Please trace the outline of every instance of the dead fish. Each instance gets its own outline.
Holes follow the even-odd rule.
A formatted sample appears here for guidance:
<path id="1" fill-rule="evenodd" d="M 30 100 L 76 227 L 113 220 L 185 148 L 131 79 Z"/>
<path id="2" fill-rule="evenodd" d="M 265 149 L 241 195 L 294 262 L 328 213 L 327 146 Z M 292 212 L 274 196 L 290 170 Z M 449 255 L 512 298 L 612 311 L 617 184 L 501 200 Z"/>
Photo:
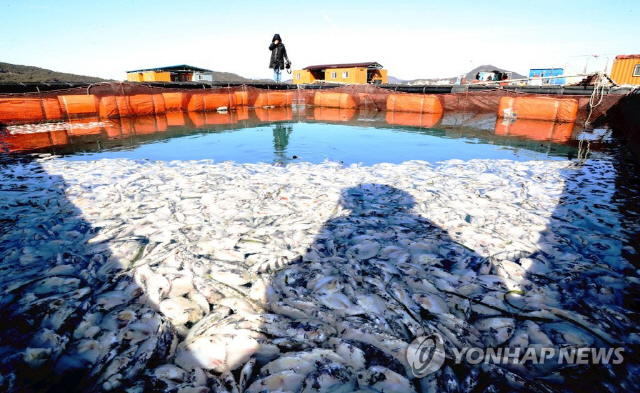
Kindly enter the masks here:
<path id="1" fill-rule="evenodd" d="M 314 392 L 319 391 L 340 393 L 353 391 L 356 385 L 356 381 L 354 373 L 349 367 L 339 363 L 330 363 L 321 366 L 316 370 L 307 375 L 302 384 L 302 388 L 301 392 Z"/>
<path id="2" fill-rule="evenodd" d="M 357 376 L 358 384 L 363 387 L 368 387 L 377 391 L 392 392 L 416 392 L 416 391 L 413 385 L 407 378 L 384 367 L 380 366 L 373 366 L 366 370 L 360 371 Z"/>

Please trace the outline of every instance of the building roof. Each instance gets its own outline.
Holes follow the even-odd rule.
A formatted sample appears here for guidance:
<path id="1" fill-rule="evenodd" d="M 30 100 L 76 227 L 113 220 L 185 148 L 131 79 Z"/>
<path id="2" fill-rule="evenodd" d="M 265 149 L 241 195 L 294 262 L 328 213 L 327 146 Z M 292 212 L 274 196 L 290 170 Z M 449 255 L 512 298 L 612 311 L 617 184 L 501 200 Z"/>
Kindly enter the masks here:
<path id="1" fill-rule="evenodd" d="M 180 65 L 161 67 L 149 68 L 136 70 L 126 71 L 128 73 L 140 72 L 151 71 L 158 71 L 181 72 L 195 72 L 193 71 L 202 72 L 213 72 L 212 70 L 196 67 L 184 64 Z"/>
<path id="2" fill-rule="evenodd" d="M 383 66 L 376 62 L 363 62 L 361 63 L 354 63 L 334 64 L 316 65 L 305 67 L 304 70 L 309 70 L 311 71 L 316 70 L 320 70 L 342 68 L 365 68 L 382 69 Z"/>
<path id="3" fill-rule="evenodd" d="M 640 59 L 640 54 L 634 54 L 632 55 L 620 55 L 616 56 L 616 60 L 625 59 Z"/>

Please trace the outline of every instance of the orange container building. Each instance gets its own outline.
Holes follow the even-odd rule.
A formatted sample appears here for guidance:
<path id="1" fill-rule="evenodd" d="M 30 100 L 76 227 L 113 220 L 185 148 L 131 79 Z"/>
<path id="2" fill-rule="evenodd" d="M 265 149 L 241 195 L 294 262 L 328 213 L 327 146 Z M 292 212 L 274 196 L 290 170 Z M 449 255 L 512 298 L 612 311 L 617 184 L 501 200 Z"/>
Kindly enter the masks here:
<path id="1" fill-rule="evenodd" d="M 622 55 L 616 56 L 611 72 L 611 79 L 616 83 L 622 85 L 627 84 L 640 85 L 640 54 L 636 54 L 632 55 Z"/>
<path id="2" fill-rule="evenodd" d="M 134 82 L 163 81 L 168 82 L 197 81 L 202 80 L 213 81 L 213 70 L 196 67 L 183 64 L 184 65 L 150 68 L 137 70 L 127 71 L 127 82 Z"/>
<path id="3" fill-rule="evenodd" d="M 369 83 L 378 84 L 384 84 L 388 83 L 387 72 L 378 62 L 365 62 L 361 63 L 330 64 L 309 66 L 303 69 L 293 71 L 293 84 L 304 84 L 313 83 L 318 80 L 322 81 L 355 84 L 365 84 Z"/>

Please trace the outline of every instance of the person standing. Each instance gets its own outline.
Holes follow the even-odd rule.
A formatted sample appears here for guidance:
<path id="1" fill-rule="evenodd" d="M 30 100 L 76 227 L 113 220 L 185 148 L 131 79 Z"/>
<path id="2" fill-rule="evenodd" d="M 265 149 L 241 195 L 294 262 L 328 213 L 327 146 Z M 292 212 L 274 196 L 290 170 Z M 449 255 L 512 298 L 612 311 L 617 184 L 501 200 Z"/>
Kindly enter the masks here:
<path id="1" fill-rule="evenodd" d="M 274 71 L 274 82 L 281 82 L 281 72 L 285 67 L 285 58 L 287 63 L 289 61 L 285 47 L 279 34 L 275 34 L 269 47 L 269 49 L 271 52 L 271 58 L 269 68 L 272 68 Z"/>

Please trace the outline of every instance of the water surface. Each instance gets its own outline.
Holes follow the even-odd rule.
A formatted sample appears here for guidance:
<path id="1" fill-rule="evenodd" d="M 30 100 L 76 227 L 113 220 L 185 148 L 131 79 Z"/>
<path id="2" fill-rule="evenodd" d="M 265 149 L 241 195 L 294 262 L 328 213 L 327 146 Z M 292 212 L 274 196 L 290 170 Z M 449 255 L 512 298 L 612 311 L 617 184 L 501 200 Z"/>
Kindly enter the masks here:
<path id="1" fill-rule="evenodd" d="M 41 132 L 34 132 L 27 126 L 9 127 L 5 142 L 12 151 L 36 151 L 61 155 L 64 159 L 77 161 L 116 158 L 159 160 L 163 161 L 212 159 L 217 162 L 230 160 L 242 163 L 284 163 L 298 161 L 318 163 L 328 160 L 351 164 L 399 163 L 411 160 L 434 162 L 452 159 L 506 159 L 518 161 L 571 159 L 577 156 L 577 137 L 581 128 L 572 124 L 524 121 L 506 122 L 491 115 L 455 114 L 445 116 L 407 113 L 361 112 L 353 110 L 293 107 L 249 110 L 227 113 L 174 113 L 162 116 L 102 121 L 78 121 L 68 124 L 40 125 L 40 131 L 51 129 L 47 137 Z"/>

